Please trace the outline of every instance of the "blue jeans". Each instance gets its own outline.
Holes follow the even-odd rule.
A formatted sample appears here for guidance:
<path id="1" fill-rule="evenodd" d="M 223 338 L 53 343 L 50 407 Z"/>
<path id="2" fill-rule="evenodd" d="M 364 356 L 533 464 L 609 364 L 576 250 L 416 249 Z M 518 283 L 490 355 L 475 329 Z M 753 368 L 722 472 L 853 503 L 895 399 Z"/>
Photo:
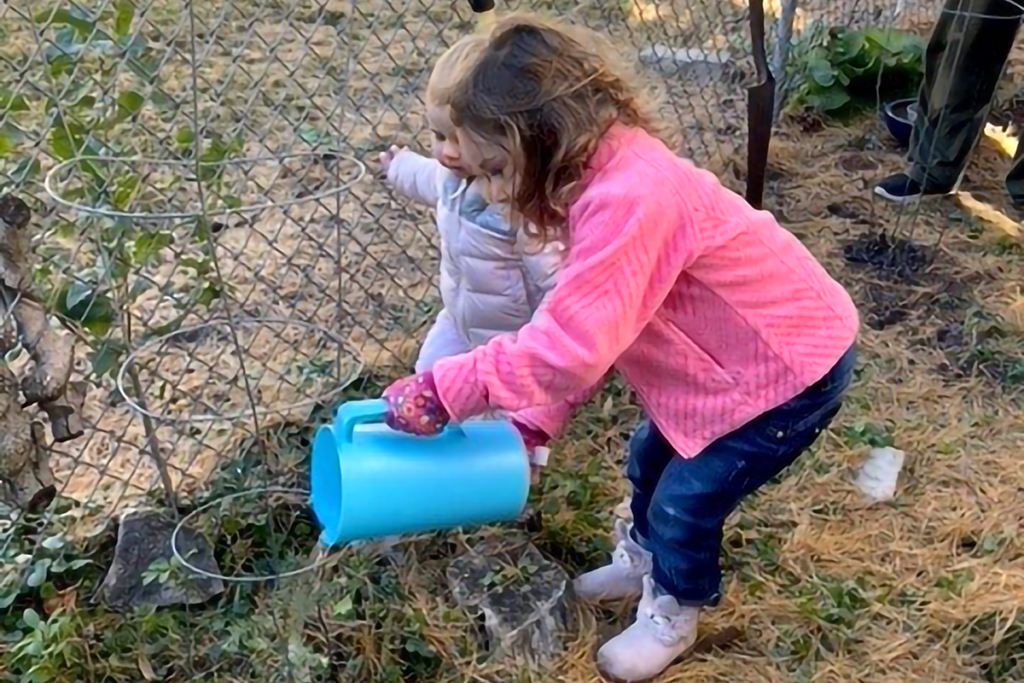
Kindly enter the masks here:
<path id="1" fill-rule="evenodd" d="M 654 554 L 653 578 L 659 588 L 689 606 L 712 606 L 719 602 L 721 577 L 719 561 L 724 521 L 742 500 L 781 472 L 814 443 L 838 412 L 852 377 L 855 355 L 852 347 L 825 377 L 792 400 L 765 413 L 713 443 L 692 460 L 680 457 L 651 422 L 644 424 L 631 441 L 627 475 L 633 486 L 632 508 L 635 539 Z"/>

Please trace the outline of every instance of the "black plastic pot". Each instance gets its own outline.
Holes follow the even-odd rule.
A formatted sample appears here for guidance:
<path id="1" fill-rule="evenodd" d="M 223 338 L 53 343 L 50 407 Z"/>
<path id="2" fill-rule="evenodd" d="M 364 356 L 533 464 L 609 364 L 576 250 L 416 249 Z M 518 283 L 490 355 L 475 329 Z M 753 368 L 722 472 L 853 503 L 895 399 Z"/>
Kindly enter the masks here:
<path id="1" fill-rule="evenodd" d="M 903 146 L 909 145 L 914 123 L 917 117 L 917 99 L 913 98 L 899 100 L 886 104 L 883 109 L 883 119 L 890 134 Z"/>

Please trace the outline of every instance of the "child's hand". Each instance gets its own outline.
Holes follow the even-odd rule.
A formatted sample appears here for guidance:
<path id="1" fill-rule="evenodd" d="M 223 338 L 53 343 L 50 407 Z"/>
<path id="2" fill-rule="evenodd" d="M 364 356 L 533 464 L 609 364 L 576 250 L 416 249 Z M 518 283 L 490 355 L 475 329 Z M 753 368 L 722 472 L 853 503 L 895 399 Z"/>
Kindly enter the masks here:
<path id="1" fill-rule="evenodd" d="M 390 166 L 395 157 L 407 148 L 401 148 L 393 144 L 388 150 L 379 154 L 379 159 L 385 173 L 389 173 Z"/>
<path id="2" fill-rule="evenodd" d="M 513 418 L 511 421 L 513 425 L 519 432 L 528 452 L 531 453 L 545 447 L 551 439 L 543 432 L 532 428 L 525 425 Z"/>
<path id="3" fill-rule="evenodd" d="M 438 395 L 432 374 L 428 372 L 423 374 L 410 377 L 399 380 L 386 389 L 383 395 L 388 404 L 388 412 L 386 418 L 386 424 L 394 430 L 421 436 L 428 436 L 440 433 L 449 422 L 450 418 Z"/>

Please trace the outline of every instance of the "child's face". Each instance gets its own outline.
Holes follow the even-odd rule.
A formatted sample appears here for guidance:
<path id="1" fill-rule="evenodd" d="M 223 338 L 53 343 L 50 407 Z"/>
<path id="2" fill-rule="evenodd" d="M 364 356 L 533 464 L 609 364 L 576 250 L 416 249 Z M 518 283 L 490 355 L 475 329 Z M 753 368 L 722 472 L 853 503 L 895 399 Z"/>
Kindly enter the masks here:
<path id="1" fill-rule="evenodd" d="M 485 182 L 489 199 L 494 203 L 510 203 L 514 194 L 514 173 L 511 157 L 507 151 L 498 145 L 477 139 L 473 136 L 464 134 L 460 136 L 462 155 L 462 161 L 467 174 L 481 178 Z"/>
<path id="2" fill-rule="evenodd" d="M 439 106 L 428 101 L 426 111 L 428 124 L 431 130 L 433 138 L 432 154 L 435 159 L 454 173 L 461 176 L 469 175 L 464 167 L 458 131 L 451 121 L 450 110 L 449 106 Z"/>

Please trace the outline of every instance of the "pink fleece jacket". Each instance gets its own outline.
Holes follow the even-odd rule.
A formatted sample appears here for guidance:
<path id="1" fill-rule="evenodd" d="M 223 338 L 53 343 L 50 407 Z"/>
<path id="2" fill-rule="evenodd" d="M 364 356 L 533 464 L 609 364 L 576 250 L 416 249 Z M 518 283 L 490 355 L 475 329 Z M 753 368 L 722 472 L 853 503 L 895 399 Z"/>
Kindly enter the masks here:
<path id="1" fill-rule="evenodd" d="M 853 344 L 858 328 L 858 314 L 847 292 L 832 279 L 803 245 L 767 212 L 754 210 L 742 198 L 722 186 L 714 176 L 672 153 L 662 142 L 641 130 L 615 125 L 600 144 L 583 179 L 581 192 L 568 211 L 569 252 L 558 282 L 531 321 L 515 335 L 498 337 L 469 353 L 438 361 L 433 370 L 440 398 L 454 420 L 460 421 L 490 409 L 521 411 L 516 417 L 554 437 L 569 414 L 567 399 L 583 398 L 613 366 L 628 380 L 651 419 L 680 454 L 692 458 L 713 441 L 792 398 L 824 376 Z"/>

